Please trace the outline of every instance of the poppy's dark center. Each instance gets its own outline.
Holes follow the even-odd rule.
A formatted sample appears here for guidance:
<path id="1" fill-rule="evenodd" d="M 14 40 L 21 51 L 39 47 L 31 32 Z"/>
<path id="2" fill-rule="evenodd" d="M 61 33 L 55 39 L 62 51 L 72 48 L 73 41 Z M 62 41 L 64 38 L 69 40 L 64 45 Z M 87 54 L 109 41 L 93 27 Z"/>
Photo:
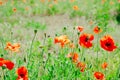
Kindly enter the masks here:
<path id="1" fill-rule="evenodd" d="M 88 42 L 89 38 L 87 36 L 85 39 L 85 42 Z"/>
<path id="2" fill-rule="evenodd" d="M 100 77 L 96 78 L 99 79 L 100 79 Z"/>
<path id="3" fill-rule="evenodd" d="M 14 45 L 13 47 L 12 45 L 12 49 L 15 49 Z"/>
<path id="4" fill-rule="evenodd" d="M 110 45 L 111 47 L 111 43 L 106 43 L 105 45 L 109 47 Z"/>
<path id="5" fill-rule="evenodd" d="M 101 79 L 101 74 L 98 74 L 98 75 L 97 79 Z"/>
<path id="6" fill-rule="evenodd" d="M 26 76 L 22 73 L 19 75 L 22 77 Z"/>
<path id="7" fill-rule="evenodd" d="M 100 30 L 99 26 L 98 29 L 99 30 Z"/>

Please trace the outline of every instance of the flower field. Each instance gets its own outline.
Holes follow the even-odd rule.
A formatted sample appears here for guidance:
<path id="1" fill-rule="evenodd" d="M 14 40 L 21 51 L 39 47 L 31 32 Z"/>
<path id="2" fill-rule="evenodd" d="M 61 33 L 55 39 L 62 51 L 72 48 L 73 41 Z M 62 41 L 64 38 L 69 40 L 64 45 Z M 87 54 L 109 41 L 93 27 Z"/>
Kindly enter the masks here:
<path id="1" fill-rule="evenodd" d="M 0 80 L 120 80 L 120 22 L 120 0 L 0 0 Z"/>

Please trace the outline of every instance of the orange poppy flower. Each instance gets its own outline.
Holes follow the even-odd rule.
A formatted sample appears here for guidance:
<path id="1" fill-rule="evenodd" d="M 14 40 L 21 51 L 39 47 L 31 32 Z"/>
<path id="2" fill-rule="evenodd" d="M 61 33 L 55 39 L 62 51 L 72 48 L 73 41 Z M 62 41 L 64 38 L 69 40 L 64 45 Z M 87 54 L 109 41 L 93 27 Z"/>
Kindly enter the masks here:
<path id="1" fill-rule="evenodd" d="M 67 58 L 71 58 L 73 62 L 76 62 L 74 63 L 78 62 L 78 59 L 79 55 L 76 53 L 69 53 L 67 56 Z"/>
<path id="2" fill-rule="evenodd" d="M 75 2 L 75 0 L 70 0 L 70 2 Z"/>
<path id="3" fill-rule="evenodd" d="M 74 62 L 78 62 L 78 57 L 80 56 L 76 53 L 74 53 L 72 57 L 72 61 Z"/>
<path id="4" fill-rule="evenodd" d="M 104 4 L 106 1 L 107 0 L 102 0 L 102 4 Z"/>
<path id="5" fill-rule="evenodd" d="M 106 69 L 108 65 L 105 61 L 102 65 L 102 68 L 105 69 Z"/>
<path id="6" fill-rule="evenodd" d="M 72 53 L 69 53 L 67 56 L 67 58 L 72 58 Z"/>
<path id="7" fill-rule="evenodd" d="M 39 0 L 44 3 L 46 1 L 44 0 Z"/>
<path id="8" fill-rule="evenodd" d="M 54 6 L 51 4 L 48 5 L 50 9 L 51 8 Z"/>
<path id="9" fill-rule="evenodd" d="M 0 1 L 0 5 L 4 4 L 2 3 L 4 2 Z"/>
<path id="10" fill-rule="evenodd" d="M 61 41 L 61 47 L 64 47 L 64 45 L 70 43 L 70 40 L 68 39 L 64 39 L 66 40 Z"/>
<path id="11" fill-rule="evenodd" d="M 82 32 L 84 28 L 82 26 L 78 26 L 77 29 L 81 32 Z"/>
<path id="12" fill-rule="evenodd" d="M 59 1 L 55 0 L 54 1 L 54 3 L 57 3 Z"/>
<path id="13" fill-rule="evenodd" d="M 83 72 L 84 72 L 86 66 L 85 63 L 81 62 L 78 62 L 77 65 L 78 68 L 80 68 L 80 71 Z"/>
<path id="14" fill-rule="evenodd" d="M 110 1 L 110 5 L 113 5 L 115 3 L 112 1 Z"/>
<path id="15" fill-rule="evenodd" d="M 117 1 L 120 3 L 120 0 Z"/>
<path id="16" fill-rule="evenodd" d="M 98 34 L 98 33 L 102 32 L 101 27 L 100 29 L 97 25 L 94 29 L 94 33 Z"/>
<path id="17" fill-rule="evenodd" d="M 88 48 L 92 47 L 93 43 L 92 45 L 92 39 L 93 41 L 94 37 L 92 34 L 88 34 L 84 33 L 80 35 L 79 42 L 80 45 L 86 48 Z"/>
<path id="18" fill-rule="evenodd" d="M 105 50 L 110 51 L 112 51 L 117 48 L 115 45 L 114 41 L 112 37 L 108 35 L 104 36 L 102 39 L 101 37 L 100 43 L 101 47 Z"/>
<path id="19" fill-rule="evenodd" d="M 14 63 L 8 60 L 4 60 L 3 63 L 5 64 L 6 68 L 9 68 L 7 69 L 12 70 L 14 67 Z"/>
<path id="20" fill-rule="evenodd" d="M 25 7 L 25 10 L 28 11 L 30 9 L 27 7 Z"/>
<path id="21" fill-rule="evenodd" d="M 93 23 L 92 19 L 91 21 L 90 19 L 89 24 L 92 25 Z"/>
<path id="22" fill-rule="evenodd" d="M 25 2 L 26 4 L 26 0 L 22 0 L 24 4 Z"/>
<path id="23" fill-rule="evenodd" d="M 67 39 L 67 36 L 65 35 L 63 35 L 59 37 L 55 37 L 54 42 L 54 43 L 58 43 L 65 39 Z"/>
<path id="24" fill-rule="evenodd" d="M 100 72 L 96 72 L 95 71 L 94 76 L 96 79 L 97 80 L 104 80 L 104 74 Z"/>
<path id="25" fill-rule="evenodd" d="M 72 43 L 70 43 L 69 47 L 70 45 L 70 48 L 75 48 L 75 45 Z"/>
<path id="26" fill-rule="evenodd" d="M 55 37 L 54 42 L 55 43 L 60 43 L 62 48 L 63 47 L 65 46 L 63 45 L 70 43 L 70 41 L 66 35 L 63 35 L 59 37 Z"/>
<path id="27" fill-rule="evenodd" d="M 28 80 L 28 73 L 27 69 L 23 66 L 19 68 L 18 68 L 16 72 L 18 76 L 17 79 L 18 80 Z"/>
<path id="28" fill-rule="evenodd" d="M 73 5 L 73 10 L 75 10 L 75 11 L 79 10 L 78 6 L 76 4 L 74 7 Z"/>
<path id="29" fill-rule="evenodd" d="M 15 8 L 13 8 L 13 12 L 16 12 L 18 10 Z"/>
<path id="30" fill-rule="evenodd" d="M 54 40 L 54 42 L 55 44 L 60 42 L 60 38 L 59 37 L 55 37 Z"/>
<path id="31" fill-rule="evenodd" d="M 51 0 L 48 0 L 49 3 Z"/>
<path id="32" fill-rule="evenodd" d="M 18 43 L 14 43 L 13 45 L 9 42 L 7 42 L 5 49 L 8 50 L 10 50 L 14 52 L 19 52 L 20 44 Z"/>
<path id="33" fill-rule="evenodd" d="M 0 66 L 4 66 L 10 70 L 12 70 L 14 67 L 14 63 L 9 60 L 5 60 L 2 58 L 0 58 Z"/>
<path id="34" fill-rule="evenodd" d="M 1 1 L 3 1 L 3 4 L 5 4 L 9 1 L 8 0 L 0 0 Z"/>

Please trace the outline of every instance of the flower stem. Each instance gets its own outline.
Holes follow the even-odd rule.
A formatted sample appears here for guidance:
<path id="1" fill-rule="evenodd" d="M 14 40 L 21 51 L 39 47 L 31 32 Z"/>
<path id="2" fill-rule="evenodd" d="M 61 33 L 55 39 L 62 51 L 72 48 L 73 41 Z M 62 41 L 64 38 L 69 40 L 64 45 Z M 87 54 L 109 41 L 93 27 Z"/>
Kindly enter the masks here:
<path id="1" fill-rule="evenodd" d="M 2 68 L 2 80 L 6 80 L 3 78 L 5 77 L 4 74 L 4 70 Z"/>
<path id="2" fill-rule="evenodd" d="M 98 52 L 98 44 L 99 40 L 98 42 L 99 34 L 97 37 L 97 65 L 99 63 Z M 99 68 L 98 66 L 97 69 Z"/>
<path id="3" fill-rule="evenodd" d="M 29 54 L 26 54 L 26 57 L 27 67 L 29 63 L 28 62 L 30 58 L 31 57 L 27 57 L 30 56 L 31 52 L 32 54 L 32 49 L 33 43 L 35 39 L 37 32 L 37 30 L 34 30 L 34 36 L 31 43 L 29 51 Z"/>
<path id="4" fill-rule="evenodd" d="M 2 48 L 3 51 L 3 55 L 5 52 L 4 47 L 4 43 L 3 38 L 0 37 L 1 43 L 1 45 L 3 49 Z"/>
<path id="5" fill-rule="evenodd" d="M 36 33 L 35 33 L 30 46 L 29 55 L 32 53 L 32 48 L 35 37 L 36 37 Z"/>
<path id="6" fill-rule="evenodd" d="M 82 50 L 81 61 L 84 59 L 84 48 L 82 46 Z"/>
<path id="7" fill-rule="evenodd" d="M 106 56 L 106 62 L 109 63 L 108 58 L 109 54 L 108 56 L 109 53 L 107 53 Z M 107 76 L 107 70 L 105 68 L 105 76 Z"/>

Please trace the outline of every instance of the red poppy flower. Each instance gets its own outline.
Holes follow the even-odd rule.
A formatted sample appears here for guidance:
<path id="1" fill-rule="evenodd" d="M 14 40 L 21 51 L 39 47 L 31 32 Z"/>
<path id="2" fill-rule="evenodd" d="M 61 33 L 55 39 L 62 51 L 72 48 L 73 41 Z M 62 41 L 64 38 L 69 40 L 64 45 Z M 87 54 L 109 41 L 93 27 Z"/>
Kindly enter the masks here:
<path id="1" fill-rule="evenodd" d="M 3 60 L 5 59 L 1 58 L 0 59 L 0 66 L 3 66 Z"/>
<path id="2" fill-rule="evenodd" d="M 82 26 L 78 26 L 77 29 L 81 32 L 82 32 L 84 28 Z"/>
<path id="3" fill-rule="evenodd" d="M 108 35 L 104 36 L 102 39 L 101 37 L 100 43 L 101 47 L 105 50 L 110 51 L 112 51 L 117 48 L 115 45 L 114 41 L 112 37 Z"/>
<path id="4" fill-rule="evenodd" d="M 100 72 L 96 72 L 95 71 L 94 76 L 97 80 L 104 80 L 104 74 Z"/>
<path id="5" fill-rule="evenodd" d="M 14 63 L 8 60 L 4 60 L 4 65 L 10 70 L 12 70 L 14 67 Z"/>
<path id="6" fill-rule="evenodd" d="M 86 66 L 85 63 L 81 62 L 78 62 L 77 65 L 78 68 L 80 68 L 80 71 L 83 72 L 84 72 Z"/>
<path id="7" fill-rule="evenodd" d="M 5 60 L 2 58 L 0 58 L 0 66 L 4 66 L 10 70 L 12 70 L 14 67 L 14 63 L 9 60 Z"/>
<path id="8" fill-rule="evenodd" d="M 91 34 L 88 34 L 84 33 L 80 35 L 79 42 L 80 45 L 86 48 L 88 48 L 92 47 L 92 41 L 94 38 L 95 37 Z"/>
<path id="9" fill-rule="evenodd" d="M 94 33 L 98 34 L 98 33 L 102 32 L 101 27 L 100 29 L 97 25 L 94 29 Z"/>
<path id="10" fill-rule="evenodd" d="M 102 65 L 102 68 L 105 69 L 106 69 L 108 65 L 105 61 Z"/>
<path id="11" fill-rule="evenodd" d="M 23 66 L 19 68 L 18 68 L 16 72 L 18 76 L 17 79 L 18 80 L 28 80 L 28 73 L 27 69 Z"/>

